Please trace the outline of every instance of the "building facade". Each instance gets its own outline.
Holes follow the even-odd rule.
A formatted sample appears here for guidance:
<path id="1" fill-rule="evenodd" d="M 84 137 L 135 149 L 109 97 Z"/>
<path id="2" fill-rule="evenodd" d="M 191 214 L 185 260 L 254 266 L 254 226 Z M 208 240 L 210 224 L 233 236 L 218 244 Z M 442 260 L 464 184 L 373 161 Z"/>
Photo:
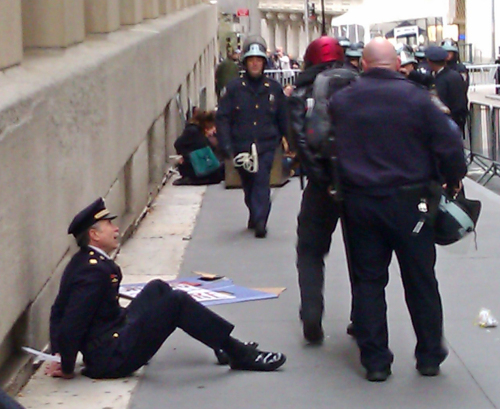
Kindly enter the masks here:
<path id="1" fill-rule="evenodd" d="M 459 43 L 462 56 L 466 62 L 483 63 L 492 62 L 500 56 L 500 0 L 428 0 L 417 2 L 404 2 L 393 0 L 325 0 L 325 8 L 327 35 L 350 37 L 351 41 L 367 41 L 375 35 L 383 35 L 393 30 L 400 24 L 408 21 L 418 27 L 422 37 L 417 36 L 416 42 L 422 42 L 426 44 L 439 43 L 446 38 L 452 38 Z M 301 58 L 308 43 L 321 35 L 321 2 L 317 0 L 262 0 L 258 3 L 261 14 L 261 31 L 271 50 L 281 45 L 292 57 Z M 312 4 L 315 11 L 315 17 L 309 16 L 307 23 L 304 17 L 307 2 L 309 6 L 309 15 Z"/>
<path id="2" fill-rule="evenodd" d="M 301 60 L 310 41 L 320 36 L 322 32 L 322 2 L 318 0 L 261 0 L 259 3 L 259 9 L 261 13 L 261 32 L 268 44 L 268 48 L 273 51 L 278 47 L 282 47 L 288 53 L 290 57 Z M 353 5 L 360 3 L 360 1 L 352 0 L 324 0 L 325 29 L 328 35 L 332 35 L 331 22 L 333 18 L 343 14 Z M 303 18 L 307 14 L 307 19 Z"/>
<path id="3" fill-rule="evenodd" d="M 490 63 L 495 61 L 500 54 L 500 0 L 455 0 L 464 7 L 465 21 L 465 42 L 472 44 L 472 53 L 474 62 L 479 63 Z"/>

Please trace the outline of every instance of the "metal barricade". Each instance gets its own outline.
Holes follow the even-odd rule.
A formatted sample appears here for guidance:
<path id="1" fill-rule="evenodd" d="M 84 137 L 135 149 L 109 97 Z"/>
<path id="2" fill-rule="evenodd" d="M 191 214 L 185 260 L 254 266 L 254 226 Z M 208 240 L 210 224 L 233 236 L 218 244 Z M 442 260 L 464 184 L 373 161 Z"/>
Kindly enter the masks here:
<path id="1" fill-rule="evenodd" d="M 470 104 L 470 117 L 466 142 L 466 147 L 469 152 L 468 158 L 469 164 L 469 171 L 478 175 L 477 182 L 485 186 L 494 176 L 500 176 L 500 140 L 499 136 L 500 114 L 500 107 L 474 102 Z"/>
<path id="2" fill-rule="evenodd" d="M 264 71 L 265 75 L 279 82 L 283 87 L 287 85 L 294 85 L 297 77 L 302 70 L 296 69 L 283 70 L 269 69 Z"/>
<path id="3" fill-rule="evenodd" d="M 297 77 L 301 71 L 300 69 L 278 70 L 280 69 L 267 69 L 263 71 L 267 77 L 271 78 L 277 81 L 284 87 L 287 85 L 294 85 Z M 240 71 L 240 75 L 245 73 L 245 70 Z"/>
<path id="4" fill-rule="evenodd" d="M 499 87 L 500 79 L 498 75 L 496 75 L 499 70 L 500 64 L 483 64 L 481 65 L 466 65 L 469 73 L 469 83 L 470 81 L 469 90 L 472 91 L 483 91 L 495 93 L 495 89 Z"/>

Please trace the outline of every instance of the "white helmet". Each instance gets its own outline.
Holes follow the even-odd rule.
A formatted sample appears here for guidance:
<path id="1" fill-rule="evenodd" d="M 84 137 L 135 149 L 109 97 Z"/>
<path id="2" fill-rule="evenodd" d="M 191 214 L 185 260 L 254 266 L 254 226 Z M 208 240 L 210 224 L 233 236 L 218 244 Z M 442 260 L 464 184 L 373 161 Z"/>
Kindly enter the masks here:
<path id="1" fill-rule="evenodd" d="M 261 36 L 257 35 L 253 35 L 246 38 L 243 45 L 243 62 L 247 58 L 253 56 L 258 56 L 267 59 L 267 55 L 266 53 L 267 49 L 267 45 L 265 41 Z"/>

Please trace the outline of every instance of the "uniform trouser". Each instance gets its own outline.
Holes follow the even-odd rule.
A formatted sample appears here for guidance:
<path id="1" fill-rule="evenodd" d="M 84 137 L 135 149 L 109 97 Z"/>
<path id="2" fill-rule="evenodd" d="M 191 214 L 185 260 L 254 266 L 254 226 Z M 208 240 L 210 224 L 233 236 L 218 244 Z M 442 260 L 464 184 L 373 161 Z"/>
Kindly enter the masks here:
<path id="1" fill-rule="evenodd" d="M 339 218 L 336 204 L 326 188 L 313 182 L 309 181 L 304 191 L 298 221 L 297 233 L 298 237 L 297 248 L 297 266 L 301 300 L 301 307 L 300 311 L 301 319 L 305 321 L 321 321 L 324 308 L 323 292 L 324 286 L 324 270 L 325 266 L 324 259 L 329 251 L 333 234 Z"/>
<path id="2" fill-rule="evenodd" d="M 185 292 L 180 290 L 174 290 L 166 283 L 160 280 L 154 280 L 148 284 L 135 298 L 127 308 L 127 322 L 124 327 L 118 330 L 119 336 L 95 352 L 92 365 L 87 366 L 87 372 L 91 377 L 102 378 L 113 378 L 127 376 L 148 362 L 172 332 L 178 327 L 194 338 L 214 349 L 220 349 L 222 344 L 229 336 L 234 326 L 195 300 Z"/>
<path id="3" fill-rule="evenodd" d="M 388 346 L 385 288 L 388 283 L 388 269 L 394 250 L 399 263 L 406 300 L 417 340 L 415 355 L 418 366 L 438 365 L 445 359 L 447 352 L 443 345 L 443 315 L 440 295 L 434 269 L 436 258 L 433 228 L 425 223 L 418 236 L 411 233 L 421 216 L 416 203 L 410 205 L 396 195 L 381 197 L 374 197 L 357 194 L 348 194 L 345 199 L 346 215 L 353 269 L 353 320 L 356 331 L 356 339 L 360 349 L 362 365 L 369 370 L 381 370 L 392 363 L 393 356 Z"/>
<path id="4" fill-rule="evenodd" d="M 258 160 L 258 173 L 249 173 L 239 166 L 237 169 L 241 179 L 244 195 L 245 204 L 249 210 L 249 218 L 254 224 L 261 222 L 267 223 L 271 207 L 270 196 L 270 175 L 274 157 L 274 151 L 259 153 Z"/>

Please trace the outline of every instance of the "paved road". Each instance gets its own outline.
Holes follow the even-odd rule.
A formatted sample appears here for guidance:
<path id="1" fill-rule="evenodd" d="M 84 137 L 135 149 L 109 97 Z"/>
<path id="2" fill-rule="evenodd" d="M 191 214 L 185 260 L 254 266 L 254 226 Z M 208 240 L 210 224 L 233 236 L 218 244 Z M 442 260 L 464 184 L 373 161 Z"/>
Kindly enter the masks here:
<path id="1" fill-rule="evenodd" d="M 257 240 L 245 229 L 246 217 L 241 190 L 223 190 L 221 185 L 208 187 L 193 235 L 185 254 L 181 275 L 188 275 L 193 269 L 225 275 L 239 284 L 251 287 L 288 287 L 278 299 L 212 307 L 237 325 L 234 335 L 244 340 L 258 340 L 262 347 L 286 352 L 289 360 L 282 369 L 274 373 L 253 373 L 237 372 L 216 365 L 211 351 L 179 331 L 172 336 L 146 368 L 132 399 L 130 408 L 153 409 L 165 407 L 186 408 L 326 408 L 431 408 L 476 409 L 500 407 L 500 390 L 498 386 L 500 371 L 500 329 L 483 329 L 473 325 L 480 309 L 485 306 L 500 316 L 500 281 L 498 275 L 500 251 L 500 197 L 472 182 L 466 186 L 469 197 L 482 199 L 484 208 L 478 229 L 477 252 L 472 240 L 439 250 L 438 273 L 445 311 L 445 331 L 451 354 L 442 366 L 442 374 L 436 378 L 421 378 L 414 369 L 413 351 L 415 339 L 404 302 L 397 266 L 391 265 L 391 281 L 388 288 L 390 343 L 395 356 L 393 375 L 385 384 L 375 384 L 364 381 L 364 372 L 358 361 L 358 350 L 352 339 L 344 333 L 349 314 L 349 288 L 340 234 L 336 232 L 328 264 L 326 291 L 325 344 L 319 348 L 304 345 L 298 318 L 298 294 L 294 261 L 295 227 L 300 198 L 298 180 L 293 181 L 275 193 L 267 240 Z"/>

